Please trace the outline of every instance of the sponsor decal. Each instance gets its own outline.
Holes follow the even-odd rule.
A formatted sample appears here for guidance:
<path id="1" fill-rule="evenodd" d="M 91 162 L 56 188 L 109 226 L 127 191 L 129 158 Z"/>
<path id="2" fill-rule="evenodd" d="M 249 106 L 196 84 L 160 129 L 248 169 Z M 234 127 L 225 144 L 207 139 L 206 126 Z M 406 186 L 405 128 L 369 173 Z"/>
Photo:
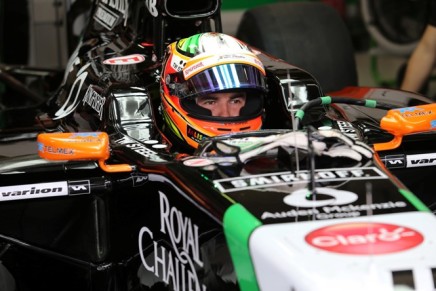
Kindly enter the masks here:
<path id="1" fill-rule="evenodd" d="M 243 190 L 270 187 L 276 185 L 289 185 L 309 182 L 311 178 L 311 173 L 307 170 L 303 171 L 273 173 L 240 177 L 215 180 L 214 182 L 216 187 L 222 192 L 231 192 Z M 316 169 L 314 172 L 314 179 L 318 182 L 345 181 L 355 180 L 382 179 L 387 179 L 386 175 L 378 169 L 374 167 L 365 167 L 361 168 L 348 168 L 326 169 Z"/>
<path id="2" fill-rule="evenodd" d="M 224 60 L 231 59 L 229 60 L 242 59 L 246 59 L 246 57 L 244 55 L 240 54 L 229 54 L 231 53 L 227 54 L 219 55 L 217 57 L 220 62 L 220 60 Z"/>
<path id="3" fill-rule="evenodd" d="M 100 134 L 97 132 L 81 132 L 79 133 L 72 133 L 70 137 L 68 137 L 72 139 L 68 141 L 70 142 L 89 143 L 101 142 Z"/>
<path id="4" fill-rule="evenodd" d="M 147 183 L 149 179 L 148 175 L 141 174 L 137 173 L 133 174 L 131 174 L 131 175 L 133 182 L 133 187 L 138 187 L 142 186 Z"/>
<path id="5" fill-rule="evenodd" d="M 60 155 L 66 155 L 66 156 L 70 155 L 74 155 L 74 150 L 70 148 L 61 148 L 53 146 L 49 146 L 42 143 L 38 142 L 38 151 L 42 152 L 43 153 L 48 153 Z"/>
<path id="6" fill-rule="evenodd" d="M 412 112 L 412 113 L 417 111 L 421 111 L 425 109 L 423 109 L 418 107 L 403 107 L 405 108 L 400 108 L 395 110 L 398 111 L 402 114 L 409 113 L 407 112 Z"/>
<path id="7" fill-rule="evenodd" d="M 94 19 L 98 22 L 104 27 L 109 30 L 112 30 L 114 27 L 117 19 L 117 15 L 110 10 L 105 7 L 98 6 L 96 10 L 94 17 Z"/>
<path id="8" fill-rule="evenodd" d="M 117 143 L 126 146 L 126 147 L 131 149 L 135 152 L 147 158 L 153 158 L 156 160 L 162 160 L 155 151 L 154 151 L 150 149 L 144 145 L 133 140 L 125 136 L 124 137 L 115 141 L 115 143 Z"/>
<path id="9" fill-rule="evenodd" d="M 400 112 L 403 117 L 407 118 L 425 116 L 431 115 L 434 113 L 430 110 L 427 110 L 423 108 L 415 107 L 406 107 L 408 108 L 395 109 L 398 110 Z"/>
<path id="10" fill-rule="evenodd" d="M 119 57 L 111 58 L 103 61 L 103 64 L 114 65 L 127 65 L 140 63 L 144 61 L 145 61 L 145 57 L 143 55 L 137 54 L 133 54 L 131 55 L 123 56 Z"/>
<path id="11" fill-rule="evenodd" d="M 197 270 L 203 267 L 203 262 L 200 256 L 201 255 L 199 241 L 199 229 L 197 225 L 193 223 L 191 218 L 187 216 L 175 207 L 171 205 L 166 195 L 159 191 L 160 207 L 160 234 L 153 233 L 149 228 L 145 226 L 140 229 L 138 241 L 140 257 L 143 265 L 145 269 L 153 274 L 167 284 L 171 286 L 173 290 L 208 290 L 200 281 L 198 277 Z M 153 251 L 150 255 L 146 256 L 143 248 L 150 245 L 153 247 Z M 163 236 L 168 237 L 170 244 L 163 244 L 161 239 L 157 238 Z"/>
<path id="12" fill-rule="evenodd" d="M 250 55 L 238 54 L 228 54 L 221 52 L 217 52 L 217 55 L 210 57 L 192 65 L 188 65 L 184 67 L 183 72 L 185 79 L 188 79 L 199 72 L 206 69 L 216 65 L 223 64 L 236 63 L 240 63 L 252 65 L 256 67 L 264 73 L 264 68 L 262 63 L 256 58 Z"/>
<path id="13" fill-rule="evenodd" d="M 179 56 L 174 54 L 171 60 L 171 66 L 174 70 L 178 72 L 182 70 L 185 66 L 186 64 L 186 60 L 183 59 Z"/>
<path id="14" fill-rule="evenodd" d="M 189 67 L 185 67 L 183 73 L 185 78 L 187 79 L 193 74 L 194 74 L 201 69 L 207 65 L 202 61 L 200 62 L 195 64 Z"/>
<path id="15" fill-rule="evenodd" d="M 188 137 L 195 141 L 196 142 L 200 142 L 205 138 L 207 138 L 207 136 L 194 129 L 190 126 L 188 125 L 187 129 L 187 133 Z"/>
<path id="16" fill-rule="evenodd" d="M 357 132 L 352 123 L 344 121 L 337 121 L 337 125 L 340 132 L 354 140 L 359 140 L 359 137 Z"/>
<path id="17" fill-rule="evenodd" d="M 0 197 L 0 201 L 8 201 L 28 199 L 37 198 L 44 198 L 51 197 L 64 196 L 68 195 L 68 187 L 67 182 L 53 182 L 45 183 L 31 184 L 8 186 L 0 187 L 0 191 L 1 195 Z"/>
<path id="18" fill-rule="evenodd" d="M 404 155 L 400 154 L 401 155 L 386 155 L 386 156 L 382 158 L 382 160 L 387 168 L 391 169 L 392 168 L 402 168 L 406 167 L 406 159 Z"/>
<path id="19" fill-rule="evenodd" d="M 318 207 L 330 205 L 337 205 L 350 204 L 354 202 L 358 199 L 358 195 L 352 192 L 348 191 L 340 190 L 329 188 L 316 188 L 315 195 L 309 196 L 310 192 L 309 190 L 305 188 L 293 192 L 284 198 L 284 203 L 291 206 L 300 207 Z M 315 200 L 316 195 L 321 195 L 329 197 L 330 198 L 319 200 Z"/>
<path id="20" fill-rule="evenodd" d="M 377 203 L 353 204 L 341 204 L 347 200 L 345 199 L 351 200 L 356 193 L 349 192 L 347 197 L 341 197 L 336 194 L 329 199 L 326 199 L 331 203 L 320 207 L 319 205 L 325 204 L 323 200 L 317 200 L 313 201 L 307 200 L 305 201 L 306 205 L 313 203 L 314 206 L 306 206 L 307 207 L 299 206 L 297 208 L 284 211 L 270 212 L 266 211 L 262 213 L 261 218 L 262 220 L 271 219 L 300 218 L 314 218 L 318 220 L 322 220 L 342 218 L 349 218 L 361 216 L 361 212 L 368 212 L 376 210 L 388 210 L 408 207 L 407 203 L 403 201 L 389 201 Z M 298 198 L 302 201 L 302 196 Z M 303 204 L 303 201 L 298 202 Z M 326 195 L 324 191 L 324 196 Z"/>
<path id="21" fill-rule="evenodd" d="M 55 114 L 54 120 L 60 119 L 67 116 L 75 110 L 80 103 L 79 95 L 85 80 L 86 80 L 88 73 L 86 70 L 90 65 L 92 63 L 88 63 L 81 68 L 77 73 L 77 77 L 70 89 L 69 94 L 65 102 L 59 110 Z M 80 59 L 76 58 L 73 65 L 80 65 Z M 72 66 L 71 64 L 71 70 Z"/>
<path id="22" fill-rule="evenodd" d="M 118 19 L 117 12 L 122 14 L 122 18 L 126 19 L 128 14 L 128 0 L 101 0 L 95 12 L 94 19 L 98 22 L 104 27 L 109 30 L 113 29 Z"/>
<path id="23" fill-rule="evenodd" d="M 157 17 L 158 15 L 158 11 L 156 7 L 156 4 L 157 0 L 145 0 L 145 4 L 150 13 L 153 17 Z"/>
<path id="24" fill-rule="evenodd" d="M 435 166 L 436 164 L 436 153 L 431 153 L 429 154 L 424 154 L 408 155 L 406 156 L 407 162 L 407 168 L 416 167 Z"/>
<path id="25" fill-rule="evenodd" d="M 370 223 L 363 222 L 361 223 L 346 223 L 331 225 L 312 231 L 305 237 L 305 241 L 310 245 L 314 247 L 325 251 L 343 254 L 358 255 L 379 255 L 405 251 L 413 248 L 421 244 L 424 239 L 423 235 L 414 229 L 407 227 L 398 225 L 382 223 Z"/>
<path id="26" fill-rule="evenodd" d="M 253 58 L 254 63 L 258 65 L 259 67 L 263 68 L 263 63 L 259 60 L 255 58 Z"/>
<path id="27" fill-rule="evenodd" d="M 83 103 L 83 104 L 87 104 L 97 112 L 99 116 L 99 119 L 102 120 L 103 108 L 106 98 L 100 95 L 94 90 L 92 86 L 89 86 L 84 96 Z"/>
<path id="28" fill-rule="evenodd" d="M 128 0 L 101 0 L 100 3 L 104 4 L 111 8 L 124 14 L 126 14 L 128 9 Z"/>
<path id="29" fill-rule="evenodd" d="M 69 181 L 68 184 L 69 194 L 71 195 L 75 195 L 90 194 L 91 192 L 90 180 L 81 180 L 79 181 Z"/>

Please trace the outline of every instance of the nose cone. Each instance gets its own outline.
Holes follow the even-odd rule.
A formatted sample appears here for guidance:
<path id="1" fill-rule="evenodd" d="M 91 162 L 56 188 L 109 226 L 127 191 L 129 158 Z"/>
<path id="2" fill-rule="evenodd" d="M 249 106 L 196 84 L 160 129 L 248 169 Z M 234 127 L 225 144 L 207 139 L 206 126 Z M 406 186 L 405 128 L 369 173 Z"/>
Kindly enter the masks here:
<path id="1" fill-rule="evenodd" d="M 303 290 L 396 290 L 401 283 L 396 283 L 397 270 L 410 270 L 421 274 L 414 274 L 414 279 L 423 276 L 431 276 L 430 268 L 420 269 L 426 266 L 433 266 L 436 262 L 436 253 L 432 246 L 436 241 L 436 234 L 432 230 L 436 225 L 436 220 L 431 213 L 419 212 L 410 212 L 396 215 L 378 215 L 371 218 L 352 218 L 336 220 L 314 221 L 268 225 L 259 226 L 252 234 L 249 241 L 250 251 L 260 290 L 274 290 L 278 291 Z M 414 282 L 413 291 L 420 284 L 427 285 L 421 290 L 433 290 L 433 279 L 429 277 L 426 281 Z"/>

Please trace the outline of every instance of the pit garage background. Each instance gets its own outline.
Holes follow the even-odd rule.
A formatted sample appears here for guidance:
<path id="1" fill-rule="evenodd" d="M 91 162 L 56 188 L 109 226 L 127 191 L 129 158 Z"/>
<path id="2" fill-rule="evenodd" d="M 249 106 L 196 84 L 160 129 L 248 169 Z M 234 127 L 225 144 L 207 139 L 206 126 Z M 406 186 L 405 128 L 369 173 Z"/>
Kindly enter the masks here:
<path id="1" fill-rule="evenodd" d="M 68 57 L 76 45 L 88 17 L 87 10 L 92 0 L 0 0 L 0 62 L 8 64 L 24 64 L 39 67 L 61 69 L 65 67 Z M 334 7 L 343 19 L 349 30 L 355 51 L 360 86 L 371 86 L 398 87 L 405 64 L 413 46 L 413 41 L 404 52 L 404 46 L 399 46 L 401 52 L 391 46 L 387 48 L 380 45 L 380 40 L 371 33 L 371 22 L 383 17 L 380 22 L 388 25 L 385 31 L 393 30 L 402 33 L 405 27 L 416 29 L 409 36 L 417 41 L 421 28 L 424 24 L 426 11 L 422 9 L 425 0 L 306 0 L 323 2 Z M 222 19 L 224 32 L 234 36 L 239 23 L 244 12 L 248 9 L 276 2 L 294 2 L 303 0 L 222 0 Z M 380 10 L 375 12 L 372 20 L 365 19 L 362 5 Z M 431 97 L 436 95 L 436 87 L 431 81 L 425 93 Z"/>

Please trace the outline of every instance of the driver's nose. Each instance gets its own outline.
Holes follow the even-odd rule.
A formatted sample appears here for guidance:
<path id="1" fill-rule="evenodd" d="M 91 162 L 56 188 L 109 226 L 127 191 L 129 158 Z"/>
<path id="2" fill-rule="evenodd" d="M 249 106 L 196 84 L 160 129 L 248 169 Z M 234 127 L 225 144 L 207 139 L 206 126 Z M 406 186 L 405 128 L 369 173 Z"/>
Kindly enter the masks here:
<path id="1" fill-rule="evenodd" d="M 223 104 L 220 106 L 219 115 L 217 116 L 224 117 L 230 117 L 231 115 L 231 111 L 229 105 L 225 104 Z"/>

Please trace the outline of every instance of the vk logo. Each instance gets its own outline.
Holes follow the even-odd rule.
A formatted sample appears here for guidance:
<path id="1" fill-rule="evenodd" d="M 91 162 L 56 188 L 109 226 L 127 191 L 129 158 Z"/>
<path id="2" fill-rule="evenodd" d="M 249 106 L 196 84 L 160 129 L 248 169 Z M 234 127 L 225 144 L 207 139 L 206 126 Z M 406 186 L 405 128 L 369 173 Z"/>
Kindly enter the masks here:
<path id="1" fill-rule="evenodd" d="M 82 180 L 80 181 L 69 181 L 68 185 L 69 187 L 69 194 L 71 195 L 90 194 L 91 192 L 90 180 Z"/>

